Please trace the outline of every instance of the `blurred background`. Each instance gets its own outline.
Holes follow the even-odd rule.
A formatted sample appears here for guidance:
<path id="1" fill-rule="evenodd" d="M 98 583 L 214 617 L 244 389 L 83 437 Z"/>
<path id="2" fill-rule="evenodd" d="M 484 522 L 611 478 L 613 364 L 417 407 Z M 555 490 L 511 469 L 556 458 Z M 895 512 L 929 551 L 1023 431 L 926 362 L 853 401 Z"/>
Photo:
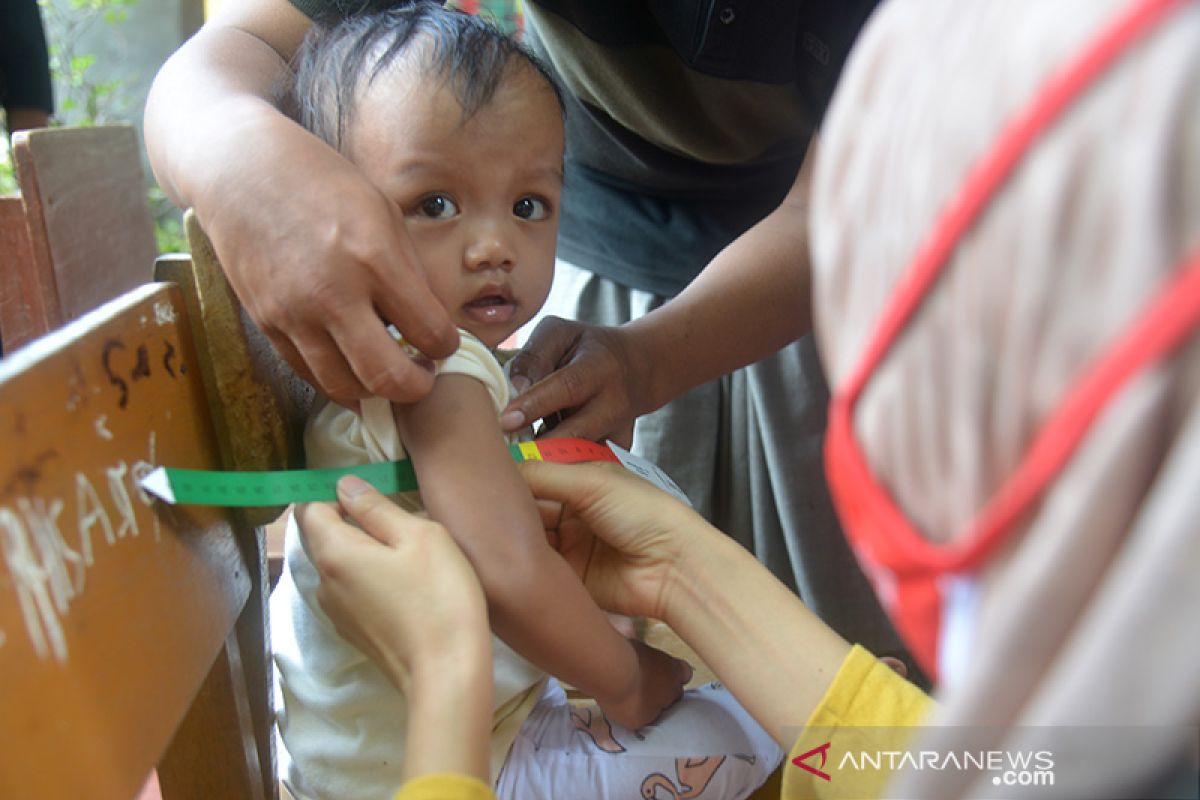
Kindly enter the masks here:
<path id="1" fill-rule="evenodd" d="M 138 128 L 140 143 L 143 108 L 148 90 L 160 65 L 215 12 L 221 3 L 239 0 L 37 0 L 49 53 L 54 109 L 50 125 L 92 125 L 127 121 Z M 180 213 L 155 185 L 142 146 L 149 201 L 155 217 L 159 252 L 175 252 L 187 250 L 182 233 Z M 450 0 L 446 5 L 491 18 L 501 29 L 518 35 L 522 27 L 521 0 Z M 16 193 L 7 135 L 0 143 L 0 195 Z M 9 6 L 17 0 L 0 0 L 0 27 L 12 21 Z"/>

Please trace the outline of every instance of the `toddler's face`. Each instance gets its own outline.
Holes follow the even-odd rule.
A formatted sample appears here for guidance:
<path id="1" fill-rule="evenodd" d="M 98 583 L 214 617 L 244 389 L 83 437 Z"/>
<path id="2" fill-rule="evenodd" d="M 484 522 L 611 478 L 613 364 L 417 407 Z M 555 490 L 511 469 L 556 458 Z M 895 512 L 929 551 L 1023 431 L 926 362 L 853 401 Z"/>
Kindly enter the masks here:
<path id="1" fill-rule="evenodd" d="M 347 156 L 403 212 L 407 232 L 431 287 L 457 324 L 494 348 L 536 314 L 548 294 L 553 275 L 564 144 L 561 114 L 552 90 L 523 65 L 511 71 L 489 102 L 465 123 L 454 92 L 439 81 L 406 68 L 384 70 L 359 99 L 345 138 Z"/>

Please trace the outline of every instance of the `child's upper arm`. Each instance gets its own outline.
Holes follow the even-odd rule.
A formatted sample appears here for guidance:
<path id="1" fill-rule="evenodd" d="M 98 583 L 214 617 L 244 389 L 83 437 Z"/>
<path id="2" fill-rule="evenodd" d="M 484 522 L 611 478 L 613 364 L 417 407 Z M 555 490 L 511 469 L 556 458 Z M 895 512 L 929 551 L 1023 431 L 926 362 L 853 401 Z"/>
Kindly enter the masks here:
<path id="1" fill-rule="evenodd" d="M 394 406 L 394 414 L 403 442 L 417 474 L 421 499 L 430 516 L 445 525 L 487 582 L 485 573 L 516 566 L 525 559 L 519 556 L 529 544 L 544 546 L 540 521 L 532 496 L 516 468 L 501 431 L 495 406 L 485 386 L 476 378 L 458 374 L 440 374 L 430 395 L 415 404 Z"/>

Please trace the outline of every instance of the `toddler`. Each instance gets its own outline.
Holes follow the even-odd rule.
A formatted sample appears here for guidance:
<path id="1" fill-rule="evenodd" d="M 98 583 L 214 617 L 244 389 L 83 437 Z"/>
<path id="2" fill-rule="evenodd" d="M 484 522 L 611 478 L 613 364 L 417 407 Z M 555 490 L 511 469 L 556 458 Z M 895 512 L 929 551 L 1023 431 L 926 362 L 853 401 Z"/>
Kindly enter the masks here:
<path id="1" fill-rule="evenodd" d="M 564 560 L 548 546 L 534 500 L 513 463 L 497 417 L 511 396 L 497 347 L 540 309 L 552 283 L 564 143 L 561 97 L 541 66 L 517 44 L 475 17 L 420 3 L 400 9 L 361 14 L 314 33 L 303 47 L 296 86 L 301 123 L 352 162 L 392 203 L 424 277 L 459 326 L 460 348 L 436 366 L 435 387 L 425 399 L 406 406 L 371 397 L 355 412 L 332 403 L 318 404 L 309 422 L 304 445 L 310 467 L 331 467 L 411 457 L 421 491 L 394 499 L 409 509 L 423 509 L 449 529 L 476 569 L 486 594 L 493 628 L 495 689 L 492 770 L 500 798 L 655 797 L 662 782 L 706 791 L 705 798 L 743 798 L 767 777 L 782 753 L 723 689 L 713 686 L 681 695 L 688 665 L 617 632 Z M 278 719 L 285 784 L 297 798 L 389 798 L 401 782 L 406 700 L 366 656 L 340 638 L 316 602 L 317 574 L 293 530 L 288 535 L 285 570 L 271 600 L 272 632 L 279 690 Z M 600 706 L 573 708 L 547 672 L 577 687 Z"/>

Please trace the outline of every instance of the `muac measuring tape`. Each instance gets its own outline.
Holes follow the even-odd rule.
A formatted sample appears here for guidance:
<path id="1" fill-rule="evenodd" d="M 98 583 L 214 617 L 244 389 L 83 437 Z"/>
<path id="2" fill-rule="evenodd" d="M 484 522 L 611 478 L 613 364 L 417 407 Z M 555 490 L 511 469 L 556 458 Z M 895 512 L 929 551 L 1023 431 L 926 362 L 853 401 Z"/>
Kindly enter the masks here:
<path id="1" fill-rule="evenodd" d="M 170 504 L 230 507 L 261 507 L 336 500 L 336 483 L 343 475 L 354 475 L 366 481 L 386 495 L 418 489 L 415 473 L 410 459 L 337 468 L 273 471 L 210 471 L 158 466 L 142 478 L 140 484 L 145 491 Z M 581 439 L 560 438 L 514 444 L 509 447 L 514 462 L 543 461 L 566 464 L 588 461 L 607 461 L 619 463 L 690 505 L 686 496 L 666 473 L 650 462 L 632 454 L 612 442 L 601 444 Z"/>

